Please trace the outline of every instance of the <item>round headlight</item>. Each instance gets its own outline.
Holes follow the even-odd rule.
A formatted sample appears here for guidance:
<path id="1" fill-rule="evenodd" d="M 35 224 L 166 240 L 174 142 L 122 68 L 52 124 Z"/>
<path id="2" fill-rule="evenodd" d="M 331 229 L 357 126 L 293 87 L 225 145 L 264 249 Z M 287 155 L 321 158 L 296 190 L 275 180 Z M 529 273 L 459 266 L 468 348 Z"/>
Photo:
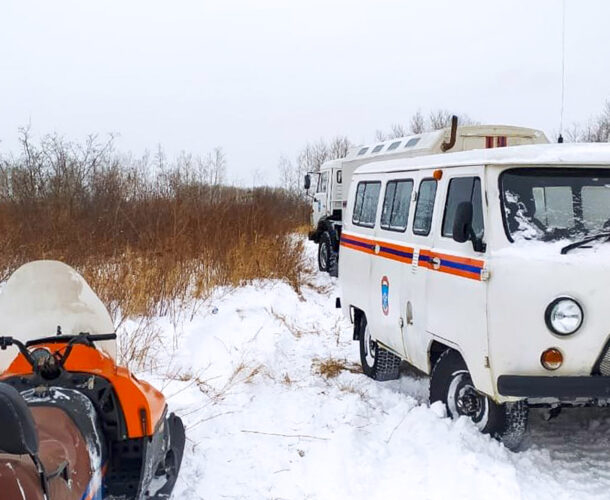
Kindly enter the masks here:
<path id="1" fill-rule="evenodd" d="M 547 308 L 545 314 L 545 318 L 547 326 L 551 331 L 559 335 L 569 335 L 574 333 L 579 329 L 582 324 L 584 315 L 581 306 L 575 300 L 568 298 L 558 298 L 551 303 Z"/>

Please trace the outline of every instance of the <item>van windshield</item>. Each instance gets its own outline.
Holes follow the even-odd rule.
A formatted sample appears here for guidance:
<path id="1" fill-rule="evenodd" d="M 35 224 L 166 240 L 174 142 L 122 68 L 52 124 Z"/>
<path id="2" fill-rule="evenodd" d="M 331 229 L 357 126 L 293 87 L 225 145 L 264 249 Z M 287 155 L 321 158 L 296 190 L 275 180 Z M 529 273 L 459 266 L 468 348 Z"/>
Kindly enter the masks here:
<path id="1" fill-rule="evenodd" d="M 517 168 L 505 171 L 500 178 L 500 184 L 506 233 L 511 241 L 524 240 L 556 241 L 568 239 L 577 240 L 610 230 L 610 168 Z"/>

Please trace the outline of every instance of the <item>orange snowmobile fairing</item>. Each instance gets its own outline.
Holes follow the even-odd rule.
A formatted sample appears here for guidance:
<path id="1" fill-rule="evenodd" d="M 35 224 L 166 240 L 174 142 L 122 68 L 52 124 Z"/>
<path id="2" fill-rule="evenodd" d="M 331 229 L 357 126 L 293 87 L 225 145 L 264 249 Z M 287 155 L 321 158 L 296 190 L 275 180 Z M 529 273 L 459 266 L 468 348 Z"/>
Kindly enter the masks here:
<path id="1" fill-rule="evenodd" d="M 112 384 L 122 408 L 127 430 L 126 438 L 138 438 L 152 435 L 164 417 L 166 405 L 164 396 L 148 383 L 137 379 L 125 367 L 117 366 L 109 356 L 94 348 L 78 344 L 73 346 L 72 352 L 64 367 L 68 372 L 87 373 L 104 378 Z M 17 376 L 33 375 L 33 370 L 21 352 L 0 377 L 0 381 Z M 42 348 L 52 353 L 57 352 L 64 352 L 67 347 L 66 343 L 49 343 L 36 345 L 36 349 Z"/>
<path id="2" fill-rule="evenodd" d="M 70 267 L 55 261 L 36 261 L 23 266 L 15 272 L 0 291 L 0 392 L 13 391 L 12 402 L 21 409 L 21 415 L 37 414 L 40 408 L 62 412 L 71 420 L 86 443 L 90 459 L 90 480 L 78 500 L 100 500 L 104 498 L 119 498 L 127 500 L 166 500 L 170 497 L 179 473 L 185 442 L 184 426 L 178 416 L 168 413 L 164 396 L 149 384 L 136 379 L 127 368 L 116 365 L 116 336 L 110 315 L 103 304 L 80 275 Z M 33 470 L 21 467 L 18 457 L 25 453 L 11 446 L 11 433 L 0 431 L 0 475 L 9 487 L 19 486 L 11 472 L 19 467 L 21 477 L 35 489 L 37 484 L 27 479 Z M 24 452 L 33 459 L 43 490 L 38 489 L 38 495 L 44 496 L 44 487 L 49 489 L 48 500 L 73 500 L 57 489 L 63 484 L 52 475 L 47 478 L 42 465 L 48 445 L 33 453 Z M 61 452 L 64 426 L 61 418 L 48 418 L 50 442 L 55 441 L 51 448 Z M 19 429 L 23 418 L 14 418 L 15 412 L 0 410 L 0 418 L 13 423 L 13 429 Z M 30 435 L 43 435 L 44 425 L 38 425 L 38 419 L 28 416 Z M 65 449 L 68 462 L 84 462 Z M 37 500 L 38 496 L 30 495 L 27 499 Z"/>

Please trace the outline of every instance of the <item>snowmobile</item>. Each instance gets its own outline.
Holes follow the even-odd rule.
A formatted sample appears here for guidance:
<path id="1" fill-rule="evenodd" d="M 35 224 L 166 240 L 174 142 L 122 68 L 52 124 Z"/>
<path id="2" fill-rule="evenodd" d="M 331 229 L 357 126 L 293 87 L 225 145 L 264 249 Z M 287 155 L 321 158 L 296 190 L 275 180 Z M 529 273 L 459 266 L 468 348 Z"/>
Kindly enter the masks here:
<path id="1" fill-rule="evenodd" d="M 67 265 L 53 261 L 38 261 L 24 265 L 13 274 L 0 293 L 0 376 L 0 498 L 10 500 L 157 500 L 170 498 L 180 469 L 185 442 L 184 428 L 181 419 L 168 411 L 164 395 L 116 363 L 116 334 L 110 329 L 112 322 L 106 309 L 81 276 Z"/>

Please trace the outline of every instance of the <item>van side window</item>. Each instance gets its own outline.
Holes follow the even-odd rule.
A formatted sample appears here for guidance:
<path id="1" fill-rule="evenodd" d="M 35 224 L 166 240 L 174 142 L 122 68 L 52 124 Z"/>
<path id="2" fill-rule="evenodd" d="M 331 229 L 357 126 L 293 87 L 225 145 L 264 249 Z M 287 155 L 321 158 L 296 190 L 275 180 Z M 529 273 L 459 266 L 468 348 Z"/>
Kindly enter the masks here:
<path id="1" fill-rule="evenodd" d="M 425 179 L 420 184 L 413 225 L 413 233 L 419 235 L 427 236 L 430 232 L 432 222 L 437 183 L 436 179 Z"/>
<path id="2" fill-rule="evenodd" d="M 384 229 L 402 232 L 406 230 L 413 188 L 413 180 L 401 180 L 399 181 L 391 181 L 387 183 L 381 217 L 381 227 Z"/>
<path id="3" fill-rule="evenodd" d="M 381 187 L 381 182 L 360 182 L 357 187 L 356 196 L 352 219 L 354 224 L 369 227 L 373 227 L 375 223 L 377 206 Z"/>
<path id="4" fill-rule="evenodd" d="M 484 233 L 482 204 L 481 183 L 479 177 L 459 177 L 450 180 L 445 209 L 442 231 L 442 236 L 447 237 L 452 237 L 453 233 L 453 226 L 457 207 L 461 202 L 470 201 L 473 206 L 473 219 L 472 226 L 475 233 L 478 238 L 482 238 Z"/>

